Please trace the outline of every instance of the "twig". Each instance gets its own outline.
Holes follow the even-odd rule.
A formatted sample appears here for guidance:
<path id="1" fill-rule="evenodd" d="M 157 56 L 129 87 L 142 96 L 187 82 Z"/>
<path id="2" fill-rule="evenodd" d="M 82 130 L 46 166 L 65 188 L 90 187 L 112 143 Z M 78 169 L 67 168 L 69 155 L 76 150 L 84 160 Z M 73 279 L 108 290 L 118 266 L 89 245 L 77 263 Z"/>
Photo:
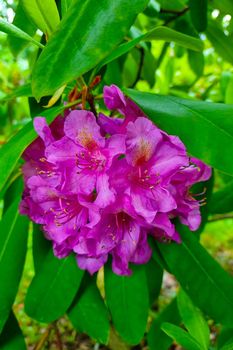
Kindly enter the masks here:
<path id="1" fill-rule="evenodd" d="M 63 347 L 61 335 L 57 324 L 56 322 L 53 323 L 57 339 L 57 345 L 59 350 L 63 350 Z"/>
<path id="2" fill-rule="evenodd" d="M 183 16 L 189 9 L 189 7 L 185 7 L 183 10 L 175 12 L 169 12 L 171 13 L 175 13 L 175 15 L 167 19 L 164 23 L 165 26 L 169 24 L 171 22 L 175 20 L 181 16 Z M 167 13 L 169 13 L 168 11 Z"/>
<path id="3" fill-rule="evenodd" d="M 43 346 L 49 337 L 52 329 L 52 325 L 49 325 L 46 330 L 44 334 L 43 334 L 41 338 L 34 348 L 34 350 L 41 350 Z"/>
<path id="4" fill-rule="evenodd" d="M 213 222 L 221 220 L 229 219 L 233 219 L 233 214 L 225 214 L 221 215 L 217 215 L 209 219 L 208 218 L 208 222 Z"/>

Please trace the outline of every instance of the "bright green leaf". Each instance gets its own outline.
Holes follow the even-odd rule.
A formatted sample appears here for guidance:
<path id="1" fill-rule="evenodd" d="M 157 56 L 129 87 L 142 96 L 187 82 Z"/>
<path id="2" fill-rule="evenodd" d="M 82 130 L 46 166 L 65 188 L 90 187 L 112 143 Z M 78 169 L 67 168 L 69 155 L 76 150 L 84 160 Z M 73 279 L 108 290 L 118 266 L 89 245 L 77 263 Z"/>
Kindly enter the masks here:
<path id="1" fill-rule="evenodd" d="M 183 47 L 188 48 L 195 51 L 199 51 L 203 50 L 203 45 L 202 41 L 198 39 L 193 37 L 179 32 L 167 27 L 159 26 L 141 35 L 130 41 L 126 43 L 122 44 L 118 47 L 111 53 L 105 59 L 99 63 L 97 70 L 101 69 L 104 65 L 116 59 L 124 54 L 128 52 L 139 43 L 142 41 L 147 41 L 160 40 L 170 42 L 174 42 L 179 45 Z"/>
<path id="2" fill-rule="evenodd" d="M 190 335 L 198 341 L 204 350 L 208 350 L 210 341 L 210 334 L 208 325 L 201 312 L 198 308 L 194 306 L 191 300 L 186 293 L 181 289 L 177 297 L 178 304 L 178 308 L 183 322 L 188 331 L 189 331 Z"/>
<path id="3" fill-rule="evenodd" d="M 154 123 L 169 133 L 175 135 L 179 136 L 186 146 L 188 151 L 191 155 L 201 159 L 208 164 L 228 174 L 233 175 L 233 164 L 232 160 L 233 148 L 233 105 L 228 105 L 184 99 L 168 96 L 164 96 L 141 92 L 127 89 L 126 92 L 143 110 Z"/>
<path id="4" fill-rule="evenodd" d="M 55 0 L 21 0 L 24 9 L 27 14 L 39 29 L 49 37 L 50 37 L 52 33 L 56 30 L 59 24 L 60 20 L 58 11 Z"/>
<path id="5" fill-rule="evenodd" d="M 0 223 L 0 279 L 1 283 L 0 304 L 0 333 L 8 317 L 17 292 L 24 265 L 27 248 L 28 226 L 28 222 L 27 218 L 19 215 L 18 207 L 19 203 L 19 199 L 18 196 L 7 210 Z"/>
<path id="6" fill-rule="evenodd" d="M 40 43 L 34 39 L 32 37 L 22 30 L 14 25 L 0 18 L 0 31 L 9 34 L 25 41 L 31 42 L 37 46 L 41 48 L 45 47 Z"/>
<path id="7" fill-rule="evenodd" d="M 52 250 L 50 250 L 45 259 L 43 264 L 38 272 L 33 279 L 28 290 L 25 301 L 25 310 L 28 315 L 40 322 L 50 323 L 62 316 L 63 316 L 71 304 L 77 292 L 81 282 L 84 271 L 79 269 L 75 258 L 72 254 L 66 258 L 60 259 L 55 257 Z"/>
<path id="8" fill-rule="evenodd" d="M 203 350 L 200 344 L 188 333 L 179 327 L 170 323 L 166 323 L 166 322 L 162 324 L 162 330 L 169 336 L 184 348 L 188 350 Z"/>
<path id="9" fill-rule="evenodd" d="M 134 266 L 132 276 L 119 276 L 113 273 L 110 266 L 106 265 L 104 270 L 105 278 L 105 283 L 106 301 L 110 311 L 115 328 L 122 338 L 129 344 L 138 344 L 143 337 L 146 327 L 149 308 L 149 298 L 145 271 L 142 266 Z"/>
<path id="10" fill-rule="evenodd" d="M 14 25 L 22 30 L 32 37 L 33 37 L 35 33 L 37 28 L 36 27 L 30 20 L 24 10 L 20 1 L 17 7 L 15 16 L 13 22 Z M 19 53 L 28 43 L 28 41 L 22 40 L 16 37 L 10 35 L 9 34 L 8 39 L 9 46 L 12 52 L 15 56 L 19 54 Z"/>
<path id="11" fill-rule="evenodd" d="M 71 5 L 67 14 L 62 20 L 58 30 L 51 38 L 39 58 L 32 74 L 32 88 L 34 96 L 39 99 L 43 96 L 52 94 L 63 85 L 85 73 L 95 66 L 115 48 L 127 33 L 137 14 L 144 9 L 149 0 L 134 0 L 133 5 L 131 0 L 107 0 L 109 1 L 101 0 L 97 1 L 93 0 L 88 0 L 84 1 L 78 0 L 73 0 Z"/>

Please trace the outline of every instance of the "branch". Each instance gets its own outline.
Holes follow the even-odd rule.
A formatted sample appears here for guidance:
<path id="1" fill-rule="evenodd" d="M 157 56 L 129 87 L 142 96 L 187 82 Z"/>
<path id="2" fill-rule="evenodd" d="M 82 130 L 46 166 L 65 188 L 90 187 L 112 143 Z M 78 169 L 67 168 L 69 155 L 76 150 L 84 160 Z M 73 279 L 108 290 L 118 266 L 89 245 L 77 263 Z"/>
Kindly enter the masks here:
<path id="1" fill-rule="evenodd" d="M 208 219 L 208 222 L 213 222 L 221 220 L 229 219 L 233 219 L 233 214 L 224 214 L 222 215 L 218 215 L 211 217 L 213 218 Z"/>
<path id="2" fill-rule="evenodd" d="M 169 12 L 162 12 L 165 13 L 171 13 L 175 15 L 171 17 L 166 20 L 163 25 L 165 25 L 165 26 L 169 24 L 171 22 L 184 15 L 189 9 L 189 7 L 185 7 L 184 9 L 180 11 L 168 10 L 162 10 L 165 11 L 171 11 Z"/>

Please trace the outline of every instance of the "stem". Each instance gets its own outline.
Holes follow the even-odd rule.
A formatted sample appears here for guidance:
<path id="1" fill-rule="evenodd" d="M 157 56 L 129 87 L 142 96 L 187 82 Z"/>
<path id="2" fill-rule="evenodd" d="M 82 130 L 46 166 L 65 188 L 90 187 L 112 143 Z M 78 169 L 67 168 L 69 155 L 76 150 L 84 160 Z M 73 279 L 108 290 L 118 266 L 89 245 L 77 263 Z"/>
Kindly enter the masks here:
<path id="1" fill-rule="evenodd" d="M 229 219 L 233 219 L 233 214 L 225 214 L 221 215 L 217 215 L 209 219 L 208 218 L 208 222 L 213 222 L 221 220 Z"/>
<path id="2" fill-rule="evenodd" d="M 61 335 L 57 324 L 55 321 L 54 326 L 54 327 L 57 339 L 57 345 L 59 350 L 63 350 L 63 347 Z"/>

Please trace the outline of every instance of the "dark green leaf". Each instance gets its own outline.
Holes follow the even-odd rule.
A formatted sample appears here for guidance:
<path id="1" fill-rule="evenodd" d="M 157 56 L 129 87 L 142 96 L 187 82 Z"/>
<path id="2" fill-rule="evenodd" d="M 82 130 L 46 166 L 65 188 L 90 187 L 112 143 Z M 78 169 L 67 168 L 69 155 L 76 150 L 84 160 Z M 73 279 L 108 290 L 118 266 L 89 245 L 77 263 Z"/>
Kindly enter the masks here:
<path id="1" fill-rule="evenodd" d="M 162 282 L 163 274 L 163 270 L 159 264 L 153 259 L 149 259 L 151 260 L 145 265 L 146 276 L 147 278 L 147 282 L 149 293 L 150 306 L 151 305 L 152 305 L 158 297 L 160 292 Z"/>
<path id="2" fill-rule="evenodd" d="M 33 128 L 32 122 L 30 122 L 22 128 L 19 132 L 10 139 L 10 141 L 3 146 L 0 151 L 0 166 L 1 170 L 0 175 L 0 191 L 3 188 L 8 178 L 12 172 L 18 161 L 21 155 L 28 145 L 35 139 L 37 135 Z M 55 107 L 45 111 L 39 115 L 46 117 L 48 123 L 51 123 L 54 118 L 61 112 L 62 112 L 65 106 L 58 106 L 60 107 Z"/>
<path id="3" fill-rule="evenodd" d="M 132 276 L 118 276 L 112 272 L 111 267 L 106 265 L 105 268 L 105 281 L 106 301 L 111 313 L 114 325 L 117 331 L 126 342 L 130 344 L 138 344 L 143 336 L 146 328 L 149 305 L 149 298 L 145 271 L 142 266 L 134 266 Z"/>
<path id="4" fill-rule="evenodd" d="M 206 0 L 189 0 L 189 5 L 192 22 L 197 31 L 200 32 L 205 31 L 205 30 L 207 26 L 207 15 L 208 1 Z"/>
<path id="5" fill-rule="evenodd" d="M 214 193 L 213 193 L 209 206 L 209 210 L 211 214 L 223 214 L 228 212 L 233 211 L 233 181 L 231 181 L 222 189 Z"/>
<path id="6" fill-rule="evenodd" d="M 8 317 L 17 292 L 24 265 L 27 247 L 28 227 L 28 221 L 26 217 L 20 216 L 18 210 L 19 198 L 17 198 L 7 210 L 0 223 L 0 279 L 1 283 L 0 304 L 0 333 Z"/>
<path id="7" fill-rule="evenodd" d="M 26 350 L 26 346 L 23 335 L 20 328 L 16 318 L 12 310 L 7 321 L 0 336 L 0 349 L 3 350 Z"/>
<path id="8" fill-rule="evenodd" d="M 108 311 L 97 287 L 95 278 L 91 278 L 89 277 L 86 285 L 83 291 L 77 295 L 77 296 L 68 312 L 68 316 L 70 319 L 74 327 L 80 332 L 86 333 L 92 338 L 101 343 L 107 344 L 108 340 L 110 327 Z"/>
<path id="9" fill-rule="evenodd" d="M 55 0 L 45 0 L 47 1 L 39 0 L 21 0 L 24 9 L 27 14 L 39 29 L 49 37 L 51 36 L 51 35 L 56 29 L 59 24 L 60 20 Z"/>
<path id="10" fill-rule="evenodd" d="M 93 0 L 88 0 L 84 1 L 78 0 L 73 0 L 68 12 L 62 20 L 58 30 L 51 38 L 39 58 L 35 66 L 32 76 L 32 88 L 34 96 L 39 99 L 43 96 L 52 94 L 61 86 L 87 72 L 96 65 L 119 44 L 128 31 L 138 13 L 143 10 L 149 0 L 135 0 L 133 3 L 129 0 L 107 0 L 109 1 L 101 0 L 97 1 Z"/>
<path id="11" fill-rule="evenodd" d="M 185 326 L 189 332 L 192 337 L 196 339 L 204 350 L 208 350 L 210 341 L 210 334 L 208 325 L 202 314 L 200 310 L 194 306 L 192 302 L 186 293 L 181 289 L 177 297 L 178 303 L 178 308 L 183 322 Z"/>
<path id="12" fill-rule="evenodd" d="M 56 258 L 51 250 L 46 257 L 43 264 L 38 272 L 33 279 L 27 293 L 25 303 L 25 310 L 28 315 L 40 322 L 50 323 L 62 316 L 67 310 L 71 304 L 75 295 L 77 292 L 80 285 L 83 274 L 83 271 L 78 268 L 76 260 L 73 255 L 68 256 L 67 258 L 61 259 Z"/>
<path id="13" fill-rule="evenodd" d="M 33 224 L 33 259 L 35 272 L 38 273 L 43 265 L 45 259 L 51 247 L 51 241 L 47 240 L 44 236 L 44 234 L 41 226 L 37 224 Z"/>
<path id="14" fill-rule="evenodd" d="M 186 227 L 180 225 L 177 229 L 181 236 L 182 242 L 181 244 L 172 243 L 170 244 L 158 244 L 159 249 L 170 269 L 180 283 L 183 288 L 192 300 L 194 304 L 213 319 L 226 325 L 231 325 L 233 321 L 233 278 L 225 271 L 222 268 L 208 253 L 200 244 L 194 234 L 189 231 Z M 176 261 L 180 261 L 179 265 Z"/>
<path id="15" fill-rule="evenodd" d="M 148 333 L 147 338 L 150 350 L 158 349 L 161 350 L 167 350 L 170 346 L 172 342 L 171 338 L 162 331 L 161 328 L 162 323 L 167 322 L 171 322 L 177 324 L 179 324 L 180 320 L 180 316 L 177 307 L 177 300 L 173 299 L 171 303 L 161 312 L 159 314 L 157 318 L 152 322 L 151 327 Z"/>
<path id="16" fill-rule="evenodd" d="M 219 349 L 220 349 L 231 340 L 233 333 L 233 328 L 225 327 L 222 328 L 217 340 L 218 348 Z"/>
<path id="17" fill-rule="evenodd" d="M 200 344 L 188 333 L 179 327 L 170 323 L 163 323 L 162 326 L 162 330 L 169 336 L 184 348 L 188 350 L 202 350 L 202 348 Z"/>
<path id="18" fill-rule="evenodd" d="M 0 31 L 1 31 L 16 37 L 19 39 L 26 41 L 31 42 L 37 46 L 41 48 L 45 47 L 40 43 L 34 39 L 32 37 L 22 30 L 14 25 L 0 18 Z"/>
<path id="19" fill-rule="evenodd" d="M 33 37 L 35 33 L 37 28 L 36 27 L 29 19 L 26 14 L 22 6 L 23 5 L 20 1 L 17 7 L 15 16 L 13 22 L 14 25 L 22 30 L 32 37 Z M 28 41 L 22 40 L 13 36 L 8 35 L 8 39 L 9 47 L 14 55 L 18 55 L 21 50 L 28 44 Z"/>
<path id="20" fill-rule="evenodd" d="M 209 40 L 212 44 L 217 53 L 225 60 L 233 64 L 233 54 L 232 39 L 226 35 L 216 21 L 210 20 L 208 24 L 208 27 L 206 31 L 206 34 Z"/>
<path id="21" fill-rule="evenodd" d="M 230 340 L 225 343 L 221 349 L 222 350 L 233 350 L 233 336 Z"/>
<path id="22" fill-rule="evenodd" d="M 164 96 L 140 92 L 133 90 L 126 90 L 127 94 L 139 105 L 154 123 L 169 133 L 179 136 L 186 146 L 189 153 L 194 156 L 201 159 L 208 164 L 228 174 L 233 174 L 233 164 L 232 160 L 233 148 L 233 120 L 232 116 L 233 110 L 233 105 L 228 105 L 184 99 L 168 96 Z"/>
<path id="23" fill-rule="evenodd" d="M 204 57 L 203 53 L 199 52 L 196 52 L 188 50 L 188 56 L 189 64 L 192 70 L 197 76 L 198 77 L 203 75 L 204 65 Z"/>

